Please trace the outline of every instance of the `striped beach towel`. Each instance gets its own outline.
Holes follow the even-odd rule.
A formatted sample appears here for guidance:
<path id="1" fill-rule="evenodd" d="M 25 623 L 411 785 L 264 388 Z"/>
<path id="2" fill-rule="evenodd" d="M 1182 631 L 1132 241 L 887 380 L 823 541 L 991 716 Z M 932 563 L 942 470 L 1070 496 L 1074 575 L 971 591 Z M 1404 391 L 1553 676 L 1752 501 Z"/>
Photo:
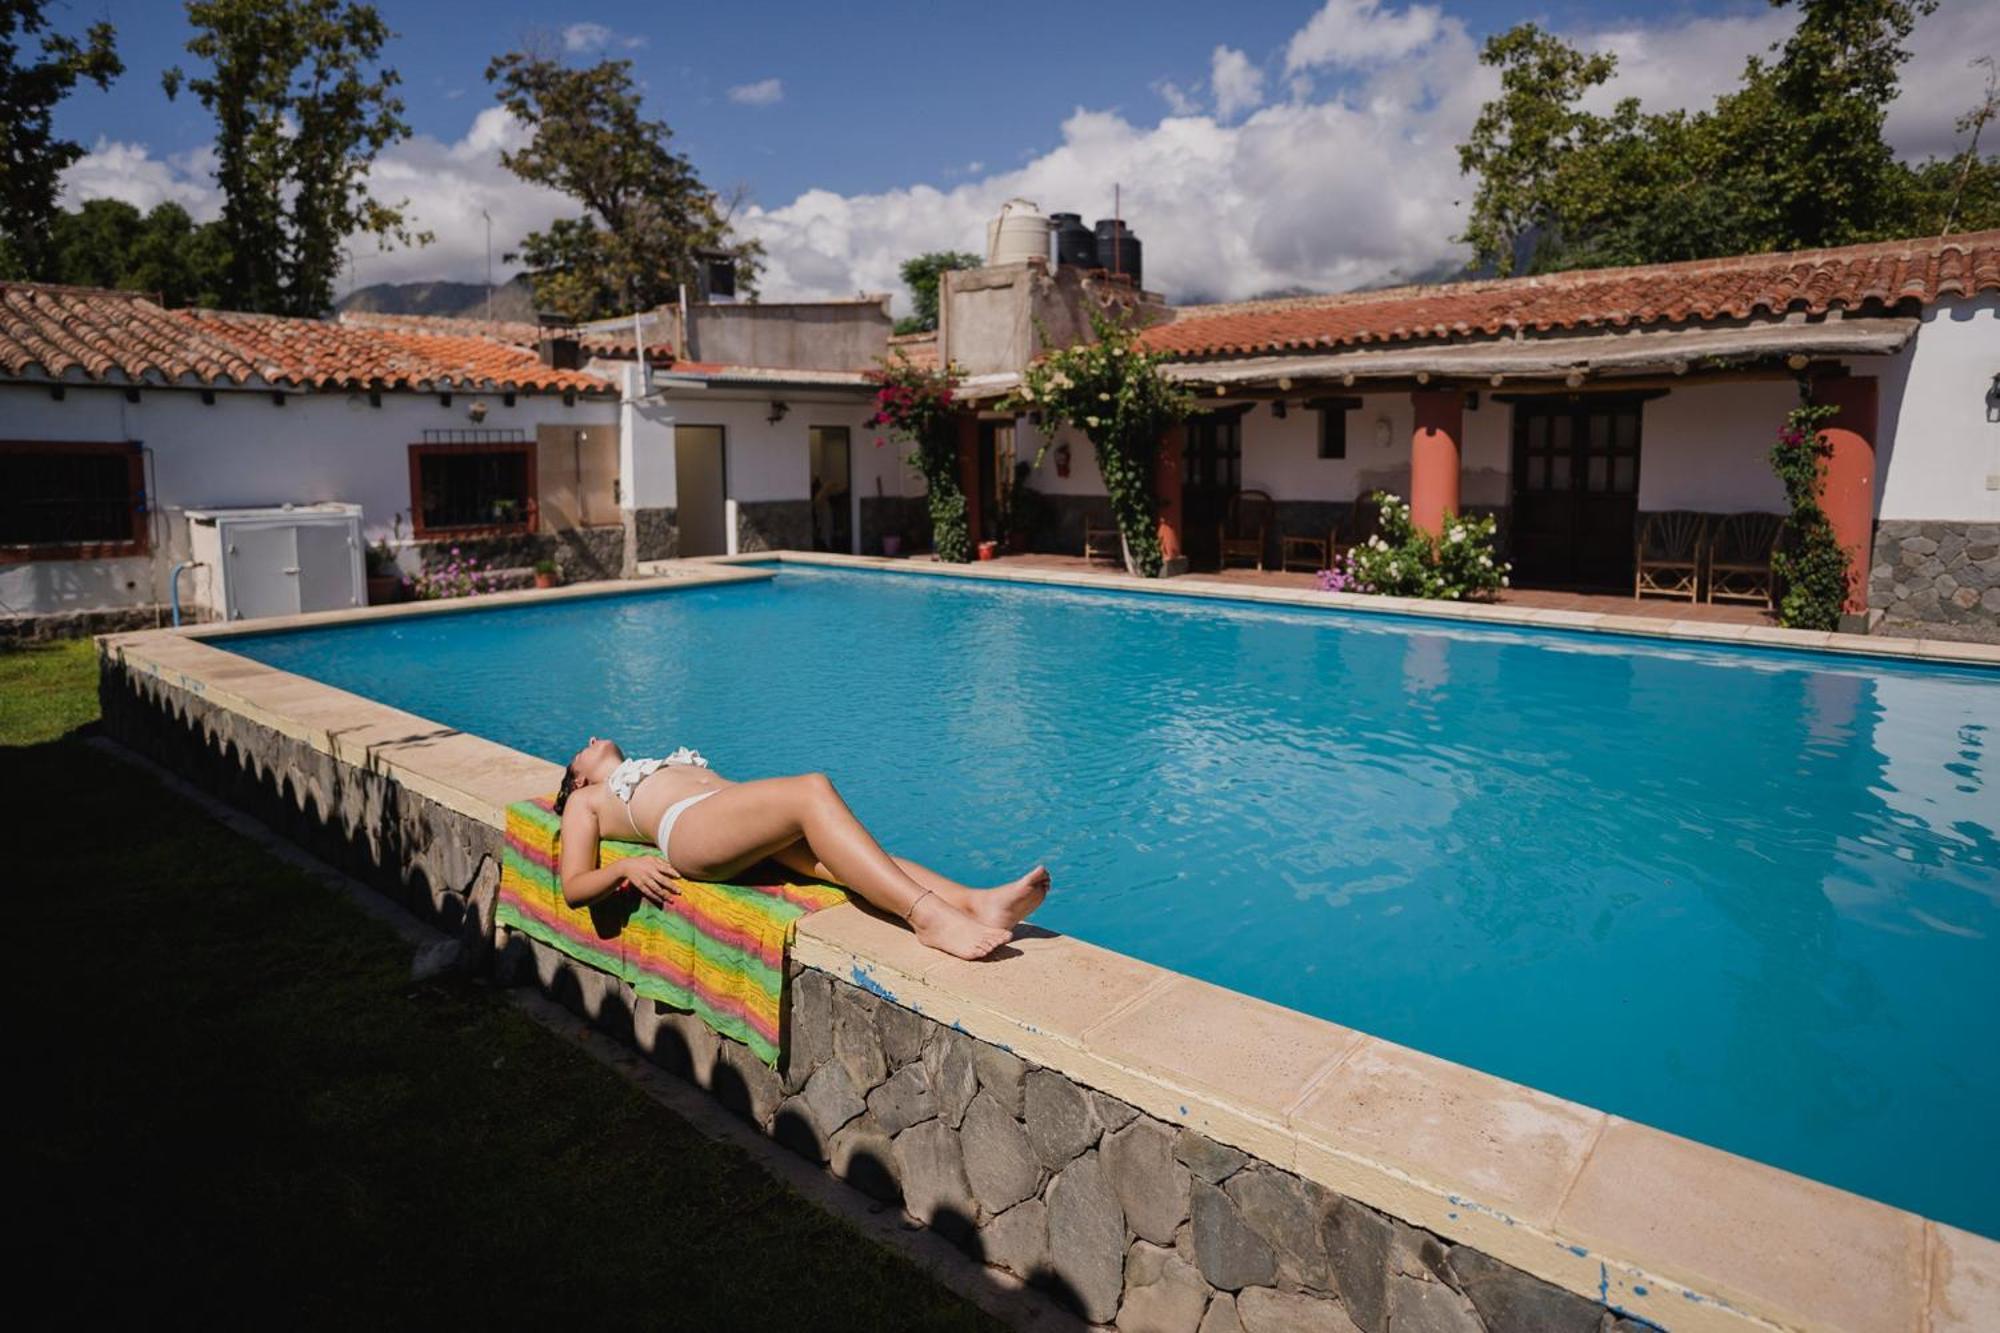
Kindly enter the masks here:
<path id="1" fill-rule="evenodd" d="M 847 900 L 844 890 L 821 884 L 714 884 L 680 880 L 680 893 L 662 908 L 631 892 L 619 892 L 581 909 L 569 906 L 562 899 L 556 865 L 559 820 L 546 797 L 509 806 L 503 867 L 495 921 L 632 985 L 637 995 L 693 1012 L 717 1032 L 744 1042 L 764 1063 L 775 1065 L 779 1054 L 779 1022 L 786 953 L 797 918 Z M 631 856 L 661 854 L 651 845 L 605 840 L 600 847 L 600 865 Z"/>

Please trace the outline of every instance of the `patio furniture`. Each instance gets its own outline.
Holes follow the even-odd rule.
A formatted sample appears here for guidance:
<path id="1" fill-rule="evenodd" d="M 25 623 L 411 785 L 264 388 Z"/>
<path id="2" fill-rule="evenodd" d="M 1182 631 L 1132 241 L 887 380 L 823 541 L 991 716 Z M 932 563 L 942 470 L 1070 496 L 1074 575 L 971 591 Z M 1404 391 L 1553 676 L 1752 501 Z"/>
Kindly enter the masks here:
<path id="1" fill-rule="evenodd" d="M 1668 511 L 1641 515 L 1635 546 L 1635 601 L 1648 593 L 1693 601 L 1698 599 L 1702 563 L 1708 539 L 1708 516 L 1694 511 Z"/>
<path id="2" fill-rule="evenodd" d="M 1230 497 L 1224 522 L 1220 525 L 1218 546 L 1220 568 L 1228 568 L 1232 559 L 1251 560 L 1260 572 L 1264 570 L 1267 536 L 1274 524 L 1275 505 L 1271 497 L 1262 491 L 1243 490 Z"/>
<path id="3" fill-rule="evenodd" d="M 1374 492 L 1358 498 L 1350 505 L 1342 528 L 1333 541 L 1330 555 L 1333 560 L 1338 560 L 1355 548 L 1366 544 L 1380 532 L 1381 522 L 1380 503 Z"/>
<path id="4" fill-rule="evenodd" d="M 1721 519 L 1711 544 L 1707 600 L 1756 602 L 1769 609 L 1774 605 L 1775 580 L 1772 571 L 1772 558 L 1783 531 L 1783 517 L 1778 514 L 1747 512 L 1731 514 Z"/>
<path id="5" fill-rule="evenodd" d="M 1086 522 L 1083 555 L 1087 562 L 1101 559 L 1122 565 L 1124 560 L 1123 549 L 1118 529 L 1114 526 L 1099 526 Z"/>
<path id="6" fill-rule="evenodd" d="M 1337 533 L 1330 529 L 1324 537 L 1287 534 L 1280 537 L 1280 566 L 1284 571 L 1298 570 L 1313 573 L 1330 568 Z"/>

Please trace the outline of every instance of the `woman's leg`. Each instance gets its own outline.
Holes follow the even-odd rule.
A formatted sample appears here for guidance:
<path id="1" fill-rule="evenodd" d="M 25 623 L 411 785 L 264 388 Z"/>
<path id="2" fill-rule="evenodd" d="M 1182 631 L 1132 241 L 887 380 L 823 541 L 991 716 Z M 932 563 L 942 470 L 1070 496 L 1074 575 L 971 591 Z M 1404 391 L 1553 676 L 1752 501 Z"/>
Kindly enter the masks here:
<path id="1" fill-rule="evenodd" d="M 1016 881 L 986 889 L 973 889 L 907 858 L 892 855 L 891 859 L 916 883 L 944 898 L 952 905 L 989 924 L 1011 928 L 1032 913 L 1047 895 L 1051 880 L 1045 868 L 1038 866 Z M 835 882 L 840 882 L 811 852 L 802 841 L 773 855 L 771 859 L 805 875 Z"/>
<path id="2" fill-rule="evenodd" d="M 678 872 L 693 879 L 722 880 L 801 841 L 836 880 L 876 906 L 909 920 L 924 943 L 967 959 L 983 956 L 1008 938 L 1008 931 L 977 920 L 934 890 L 917 882 L 869 835 L 822 774 L 737 783 L 685 810 L 672 831 L 669 858 Z"/>

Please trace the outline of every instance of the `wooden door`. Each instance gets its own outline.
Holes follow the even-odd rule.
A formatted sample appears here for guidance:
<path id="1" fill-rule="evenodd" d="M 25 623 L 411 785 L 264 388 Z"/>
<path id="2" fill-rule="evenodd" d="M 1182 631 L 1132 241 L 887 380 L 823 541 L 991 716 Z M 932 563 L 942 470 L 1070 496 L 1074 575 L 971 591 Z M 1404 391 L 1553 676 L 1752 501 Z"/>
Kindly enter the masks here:
<path id="1" fill-rule="evenodd" d="M 1517 584 L 1620 588 L 1631 581 L 1639 473 L 1641 402 L 1633 399 L 1582 396 L 1545 402 L 1523 402 L 1515 404 L 1510 549 Z"/>
<path id="2" fill-rule="evenodd" d="M 1231 500 L 1241 488 L 1242 435 L 1241 430 L 1242 411 L 1212 413 L 1189 419 L 1186 428 L 1183 457 L 1183 547 L 1193 568 L 1215 568 L 1219 563 L 1219 535 Z"/>

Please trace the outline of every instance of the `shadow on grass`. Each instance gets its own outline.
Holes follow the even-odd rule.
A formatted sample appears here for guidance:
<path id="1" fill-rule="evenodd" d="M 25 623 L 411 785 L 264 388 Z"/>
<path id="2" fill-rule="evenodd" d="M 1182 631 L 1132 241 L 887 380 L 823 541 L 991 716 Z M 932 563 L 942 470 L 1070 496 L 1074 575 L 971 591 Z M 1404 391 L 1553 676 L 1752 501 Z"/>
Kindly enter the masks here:
<path id="1" fill-rule="evenodd" d="M 580 1319 L 709 1329 L 759 1325 L 896 1329 L 994 1327 L 981 1313 L 789 1191 L 737 1150 L 713 1142 L 531 1021 L 480 980 L 450 977 L 412 986 L 407 948 L 334 892 L 224 829 L 143 775 L 85 747 L 75 737 L 0 748 L 0 780 L 15 797 L 14 968 L 26 1006 L 16 1017 L 21 1117 L 14 1196 L 26 1228 L 15 1257 L 77 1315 L 135 1314 L 152 1322 L 504 1325 Z"/>

